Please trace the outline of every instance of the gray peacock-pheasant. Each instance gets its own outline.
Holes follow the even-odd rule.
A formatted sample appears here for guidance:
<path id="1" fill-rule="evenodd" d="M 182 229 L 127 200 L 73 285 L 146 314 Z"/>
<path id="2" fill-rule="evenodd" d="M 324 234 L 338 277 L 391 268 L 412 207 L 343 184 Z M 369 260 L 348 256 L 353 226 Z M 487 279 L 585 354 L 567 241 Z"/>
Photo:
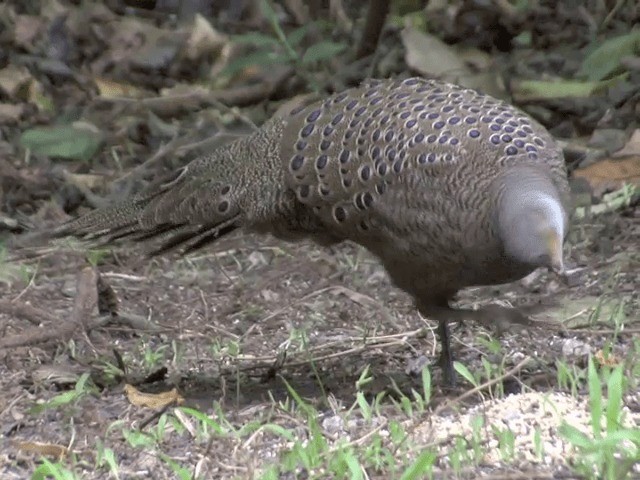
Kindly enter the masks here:
<path id="1" fill-rule="evenodd" d="M 166 180 L 157 182 L 140 194 L 108 208 L 97 210 L 54 229 L 54 237 L 71 236 L 109 243 L 119 240 L 149 243 L 153 255 L 172 250 L 189 253 L 240 227 L 289 240 L 310 238 L 323 245 L 349 240 L 365 247 L 378 257 L 395 284 L 413 296 L 422 315 L 438 321 L 442 349 L 441 362 L 447 383 L 454 383 L 448 321 L 497 316 L 520 322 L 522 315 L 517 310 L 495 307 L 472 312 L 449 307 L 452 297 L 463 287 L 513 282 L 539 267 L 563 270 L 563 242 L 567 232 L 568 181 L 562 153 L 546 129 L 521 111 L 501 101 L 472 90 L 434 80 L 411 78 L 404 80 L 370 80 L 357 87 L 273 118 L 255 133 L 189 163 Z"/>

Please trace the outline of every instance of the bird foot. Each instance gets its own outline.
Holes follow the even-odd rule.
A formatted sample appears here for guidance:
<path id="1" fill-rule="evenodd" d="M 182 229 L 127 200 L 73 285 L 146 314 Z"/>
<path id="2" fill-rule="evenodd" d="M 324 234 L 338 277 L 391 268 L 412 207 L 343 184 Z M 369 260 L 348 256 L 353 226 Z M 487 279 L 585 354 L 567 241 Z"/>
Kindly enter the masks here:
<path id="1" fill-rule="evenodd" d="M 450 389 L 456 388 L 457 380 L 457 376 L 453 364 L 453 356 L 451 348 L 450 336 L 450 332 L 447 320 L 441 319 L 438 326 L 438 335 L 440 339 L 442 349 L 438 360 L 438 364 L 442 371 L 444 383 L 444 386 Z"/>
<path id="2" fill-rule="evenodd" d="M 479 324 L 489 328 L 495 331 L 497 335 L 501 335 L 506 332 L 518 332 L 532 326 L 533 322 L 529 317 L 517 308 L 505 307 L 497 305 L 489 305 L 472 312 L 473 320 Z"/>

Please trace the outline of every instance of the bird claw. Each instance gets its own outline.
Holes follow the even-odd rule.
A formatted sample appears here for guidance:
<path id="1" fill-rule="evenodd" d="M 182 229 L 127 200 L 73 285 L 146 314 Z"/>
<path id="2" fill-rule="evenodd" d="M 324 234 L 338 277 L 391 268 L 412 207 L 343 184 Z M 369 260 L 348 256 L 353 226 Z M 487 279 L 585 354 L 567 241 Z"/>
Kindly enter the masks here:
<path id="1" fill-rule="evenodd" d="M 514 332 L 521 331 L 532 325 L 531 319 L 517 308 L 504 307 L 497 305 L 490 305 L 481 308 L 475 312 L 474 319 L 477 323 L 490 328 L 496 331 L 497 335 L 501 335 L 506 332 Z"/>

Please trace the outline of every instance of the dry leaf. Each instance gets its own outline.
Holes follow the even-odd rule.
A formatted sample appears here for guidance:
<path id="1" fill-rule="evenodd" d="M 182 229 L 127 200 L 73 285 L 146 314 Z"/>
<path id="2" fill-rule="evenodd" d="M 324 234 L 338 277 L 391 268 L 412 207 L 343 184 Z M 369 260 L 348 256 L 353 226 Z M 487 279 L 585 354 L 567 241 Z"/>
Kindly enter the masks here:
<path id="1" fill-rule="evenodd" d="M 601 349 L 595 353 L 595 358 L 598 363 L 603 366 L 613 367 L 617 366 L 621 363 L 619 359 L 614 355 L 610 353 L 606 355 Z"/>
<path id="2" fill-rule="evenodd" d="M 0 124 L 16 124 L 22 117 L 25 112 L 26 108 L 26 104 L 16 104 L 0 103 Z"/>
<path id="3" fill-rule="evenodd" d="M 191 60 L 197 60 L 218 52 L 229 42 L 228 36 L 222 34 L 212 27 L 208 20 L 198 13 L 195 17 L 192 29 L 187 40 L 185 47 L 185 55 Z"/>
<path id="4" fill-rule="evenodd" d="M 158 410 L 172 404 L 179 405 L 183 403 L 184 399 L 175 388 L 167 392 L 162 392 L 155 394 L 141 392 L 132 385 L 127 384 L 124 388 L 128 399 L 132 405 L 150 408 Z"/>
<path id="5" fill-rule="evenodd" d="M 640 129 L 636 129 L 629 139 L 625 146 L 621 149 L 616 152 L 611 157 L 616 158 L 631 156 L 635 156 L 640 157 Z"/>
<path id="6" fill-rule="evenodd" d="M 16 441 L 14 444 L 16 448 L 24 452 L 36 453 L 38 455 L 54 457 L 58 459 L 61 459 L 67 455 L 68 449 L 64 446 L 55 444 L 27 441 Z"/>
<path id="7" fill-rule="evenodd" d="M 336 295 L 344 295 L 352 301 L 362 306 L 373 306 L 378 307 L 379 303 L 371 297 L 352 290 L 345 287 L 340 286 L 333 289 L 332 293 Z"/>
<path id="8" fill-rule="evenodd" d="M 640 186 L 640 155 L 623 159 L 606 159 L 597 162 L 584 168 L 576 169 L 572 176 L 585 179 L 589 183 L 595 197 L 600 197 L 606 192 L 620 189 L 625 183 Z"/>
<path id="9" fill-rule="evenodd" d="M 27 51 L 32 52 L 37 49 L 34 46 L 36 40 L 43 31 L 43 21 L 41 17 L 30 15 L 18 15 L 15 20 L 14 35 L 14 43 Z"/>
<path id="10" fill-rule="evenodd" d="M 28 85 L 32 78 L 31 74 L 27 68 L 20 66 L 10 65 L 5 68 L 0 70 L 0 91 L 3 91 L 8 97 L 17 98 L 20 90 Z"/>
<path id="11" fill-rule="evenodd" d="M 435 36 L 426 33 L 408 25 L 401 32 L 402 41 L 405 47 L 405 60 L 411 69 L 429 78 L 437 78 L 481 91 L 499 98 L 506 98 L 506 93 L 494 70 L 490 69 L 490 57 L 485 56 L 480 52 L 475 53 L 475 57 L 482 57 L 485 61 L 486 71 L 474 72 L 467 65 L 465 58 L 469 58 L 474 55 L 472 49 L 466 49 L 462 51 L 447 44 Z"/>
<path id="12" fill-rule="evenodd" d="M 96 86 L 101 97 L 106 98 L 119 98 L 123 97 L 132 98 L 140 98 L 144 96 L 144 91 L 136 86 L 130 84 L 118 82 L 112 80 L 99 77 L 93 78 Z"/>
<path id="13" fill-rule="evenodd" d="M 436 37 L 425 33 L 413 27 L 406 27 L 401 31 L 401 36 L 405 49 L 405 62 L 414 70 L 429 77 L 443 78 L 452 75 L 457 77 L 461 76 L 465 76 L 470 73 L 464 61 L 460 59 L 454 48 L 446 44 Z"/>

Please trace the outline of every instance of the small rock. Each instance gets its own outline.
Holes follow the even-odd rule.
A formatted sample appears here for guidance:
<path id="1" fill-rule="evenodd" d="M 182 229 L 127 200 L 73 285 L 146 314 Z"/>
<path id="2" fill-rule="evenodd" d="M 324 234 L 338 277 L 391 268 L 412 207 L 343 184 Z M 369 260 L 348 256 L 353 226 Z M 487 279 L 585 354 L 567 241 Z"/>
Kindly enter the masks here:
<path id="1" fill-rule="evenodd" d="M 420 375 L 424 367 L 430 363 L 428 358 L 423 355 L 409 360 L 405 369 L 405 373 L 410 376 L 415 377 Z"/>
<path id="2" fill-rule="evenodd" d="M 595 129 L 588 143 L 590 147 L 606 149 L 610 153 L 621 149 L 626 143 L 630 135 L 624 130 L 612 129 L 608 129 Z"/>
<path id="3" fill-rule="evenodd" d="M 271 302 L 276 302 L 280 299 L 280 295 L 272 290 L 268 289 L 264 289 L 260 292 L 260 296 L 266 301 Z"/>
<path id="4" fill-rule="evenodd" d="M 577 339 L 573 338 L 569 338 L 564 340 L 562 347 L 562 352 L 563 356 L 568 357 L 585 357 L 589 355 L 592 351 L 592 347 L 587 343 Z"/>
<path id="5" fill-rule="evenodd" d="M 258 251 L 254 251 L 249 255 L 247 259 L 250 265 L 249 269 L 252 269 L 260 266 L 269 265 L 266 257 L 263 252 Z"/>
<path id="6" fill-rule="evenodd" d="M 72 298 L 76 296 L 77 290 L 76 280 L 74 279 L 69 279 L 64 282 L 64 283 L 61 289 L 61 292 L 65 297 Z"/>
<path id="7" fill-rule="evenodd" d="M 585 283 L 586 275 L 588 272 L 587 268 L 581 267 L 572 269 L 564 271 L 563 279 L 568 287 L 574 287 Z"/>
<path id="8" fill-rule="evenodd" d="M 546 284 L 546 288 L 545 289 L 548 294 L 559 292 L 562 287 L 559 281 L 554 278 L 553 278 Z"/>
<path id="9" fill-rule="evenodd" d="M 322 427 L 327 433 L 331 435 L 336 435 L 344 433 L 344 421 L 341 416 L 336 415 L 332 415 L 324 418 L 321 423 Z"/>

